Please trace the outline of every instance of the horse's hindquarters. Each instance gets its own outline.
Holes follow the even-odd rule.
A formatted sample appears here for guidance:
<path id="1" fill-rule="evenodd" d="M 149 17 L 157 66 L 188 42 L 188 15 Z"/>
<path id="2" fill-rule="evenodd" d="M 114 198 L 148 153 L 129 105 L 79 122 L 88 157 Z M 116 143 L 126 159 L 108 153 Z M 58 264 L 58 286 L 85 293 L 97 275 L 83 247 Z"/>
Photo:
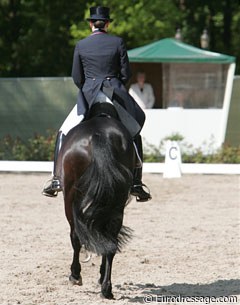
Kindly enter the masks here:
<path id="1" fill-rule="evenodd" d="M 123 220 L 124 209 L 129 197 L 133 177 L 132 176 L 134 165 L 134 151 L 132 139 L 127 131 L 120 122 L 114 119 L 106 117 L 96 117 L 77 126 L 67 135 L 61 151 L 61 158 L 59 162 L 63 186 L 66 215 L 71 227 L 71 238 L 74 251 L 74 256 L 72 266 L 72 276 L 76 279 L 80 278 L 79 250 L 83 244 L 86 249 L 108 257 L 114 255 L 129 238 L 131 234 L 130 230 L 122 226 Z M 110 289 L 111 285 L 105 290 L 104 285 L 109 282 L 111 274 L 111 262 L 109 262 L 103 274 L 102 292 L 107 292 L 106 297 L 112 296 Z"/>

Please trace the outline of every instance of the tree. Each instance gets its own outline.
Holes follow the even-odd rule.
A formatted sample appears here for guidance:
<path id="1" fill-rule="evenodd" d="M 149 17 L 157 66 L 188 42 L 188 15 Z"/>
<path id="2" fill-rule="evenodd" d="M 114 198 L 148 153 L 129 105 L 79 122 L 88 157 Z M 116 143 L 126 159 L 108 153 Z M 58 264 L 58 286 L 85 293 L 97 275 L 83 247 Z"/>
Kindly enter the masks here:
<path id="1" fill-rule="evenodd" d="M 240 50 L 240 37 L 238 31 L 240 23 L 240 1 L 224 0 L 219 1 L 217 0 L 197 0 L 193 1 L 189 0 L 176 0 L 175 3 L 181 12 L 182 14 L 182 19 L 181 24 L 184 40 L 187 43 L 200 47 L 200 35 L 205 28 L 208 29 L 210 40 L 209 50 L 230 55 L 237 56 L 237 64 L 238 62 Z M 240 69 L 239 65 L 237 65 L 237 73 L 239 73 Z"/>
<path id="2" fill-rule="evenodd" d="M 146 44 L 159 39 L 167 37 L 174 37 L 176 25 L 179 23 L 181 11 L 180 13 L 173 1 L 160 0 L 156 1 L 142 0 L 118 0 L 110 0 L 112 1 L 103 0 L 101 5 L 109 6 L 111 11 L 111 16 L 114 20 L 110 27 L 110 33 L 123 37 L 129 49 Z M 74 24 L 71 28 L 71 33 L 74 39 L 73 42 L 87 36 L 89 33 L 89 25 L 82 22 Z M 90 2 L 85 12 L 85 17 L 89 16 L 89 7 L 95 4 Z"/>
<path id="3" fill-rule="evenodd" d="M 71 66 L 73 50 L 71 43 L 70 30 L 71 25 L 83 16 L 86 4 L 83 0 L 75 1 L 71 4 L 64 0 L 0 0 L 0 25 L 1 33 L 0 44 L 1 48 L 0 65 L 1 76 L 59 76 L 69 74 L 71 70 Z"/>
<path id="4" fill-rule="evenodd" d="M 96 5 L 96 2 L 89 2 L 85 0 L 77 0 L 70 2 L 63 0 L 0 0 L 0 76 L 19 76 L 61 76 L 70 75 L 73 51 L 76 41 L 89 35 L 89 26 L 85 19 L 89 16 L 89 7 Z M 110 33 L 124 37 L 128 50 L 166 37 L 174 37 L 176 28 L 181 26 L 184 42 L 200 47 L 200 36 L 204 28 L 207 28 L 210 36 L 210 50 L 239 57 L 240 51 L 240 38 L 239 34 L 240 18 L 240 0 L 193 0 L 120 0 L 102 0 L 101 5 L 110 6 L 112 17 L 114 21 L 110 27 Z M 239 64 L 236 72 L 240 71 Z"/>

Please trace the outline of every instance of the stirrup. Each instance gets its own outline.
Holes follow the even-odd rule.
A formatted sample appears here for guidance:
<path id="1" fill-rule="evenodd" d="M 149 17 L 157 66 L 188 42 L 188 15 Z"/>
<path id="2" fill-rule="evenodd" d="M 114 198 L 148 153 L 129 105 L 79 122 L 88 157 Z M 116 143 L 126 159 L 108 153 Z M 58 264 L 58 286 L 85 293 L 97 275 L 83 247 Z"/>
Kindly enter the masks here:
<path id="1" fill-rule="evenodd" d="M 48 180 L 45 184 L 43 188 L 42 194 L 49 197 L 55 197 L 59 194 L 57 193 L 63 190 L 62 189 L 60 182 L 57 178 L 53 177 L 53 178 Z"/>
<path id="2" fill-rule="evenodd" d="M 136 197 L 136 201 L 140 202 L 144 202 L 148 201 L 152 199 L 149 188 L 144 184 L 142 183 L 140 184 L 136 184 L 132 186 L 131 191 L 131 195 L 137 196 Z M 144 186 L 147 190 L 147 193 L 143 188 Z"/>

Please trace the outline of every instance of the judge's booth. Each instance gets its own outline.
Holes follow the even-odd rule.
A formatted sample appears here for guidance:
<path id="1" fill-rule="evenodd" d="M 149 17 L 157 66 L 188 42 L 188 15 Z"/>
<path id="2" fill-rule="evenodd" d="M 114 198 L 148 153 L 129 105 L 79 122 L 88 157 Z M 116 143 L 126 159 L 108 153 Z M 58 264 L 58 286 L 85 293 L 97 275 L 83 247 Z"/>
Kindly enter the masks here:
<path id="1" fill-rule="evenodd" d="M 141 134 L 146 142 L 158 146 L 162 139 L 177 133 L 183 136 L 186 142 L 200 148 L 208 143 L 212 143 L 215 148 L 219 147 L 224 142 L 225 138 L 235 67 L 235 58 L 233 57 L 200 49 L 170 38 L 167 38 L 147 45 L 128 51 L 130 61 L 133 74 L 132 83 L 136 81 L 136 76 L 137 72 L 145 72 L 146 76 L 146 82 L 151 84 L 153 88 L 155 97 L 155 104 L 153 109 L 145 109 L 146 121 Z"/>

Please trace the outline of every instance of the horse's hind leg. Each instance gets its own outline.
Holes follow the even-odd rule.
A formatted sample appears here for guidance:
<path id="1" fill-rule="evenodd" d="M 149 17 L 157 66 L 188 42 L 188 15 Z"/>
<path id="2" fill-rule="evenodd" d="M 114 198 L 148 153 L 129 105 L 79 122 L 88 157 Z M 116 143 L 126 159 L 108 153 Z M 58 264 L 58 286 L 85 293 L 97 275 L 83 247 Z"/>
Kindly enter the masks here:
<path id="1" fill-rule="evenodd" d="M 101 288 L 102 296 L 108 299 L 113 299 L 112 288 L 111 277 L 112 265 L 113 259 L 115 254 L 113 253 L 103 256 L 103 258 L 102 263 L 100 271 L 101 275 L 100 281 L 101 285 Z"/>
<path id="2" fill-rule="evenodd" d="M 71 181 L 64 181 L 64 194 L 65 210 L 65 214 L 67 219 L 70 226 L 70 237 L 73 250 L 73 260 L 71 266 L 71 274 L 69 277 L 69 279 L 73 284 L 82 285 L 82 279 L 80 274 L 81 270 L 81 266 L 79 260 L 79 256 L 81 248 L 81 245 L 78 237 L 75 231 L 74 226 L 73 214 L 72 209 L 72 205 L 74 197 L 73 187 L 72 189 L 73 182 Z"/>
<path id="3" fill-rule="evenodd" d="M 73 249 L 74 253 L 73 254 L 73 260 L 71 266 L 71 274 L 69 278 L 69 279 L 73 284 L 82 285 L 82 279 L 80 274 L 81 270 L 81 266 L 79 260 L 79 255 L 81 247 L 81 245 L 78 237 L 73 228 L 71 228 L 71 231 L 70 236 Z"/>
<path id="4" fill-rule="evenodd" d="M 98 282 L 100 283 L 98 284 L 102 284 L 104 279 L 105 273 L 106 259 L 106 255 L 102 255 L 102 262 L 100 268 L 100 278 Z"/>

